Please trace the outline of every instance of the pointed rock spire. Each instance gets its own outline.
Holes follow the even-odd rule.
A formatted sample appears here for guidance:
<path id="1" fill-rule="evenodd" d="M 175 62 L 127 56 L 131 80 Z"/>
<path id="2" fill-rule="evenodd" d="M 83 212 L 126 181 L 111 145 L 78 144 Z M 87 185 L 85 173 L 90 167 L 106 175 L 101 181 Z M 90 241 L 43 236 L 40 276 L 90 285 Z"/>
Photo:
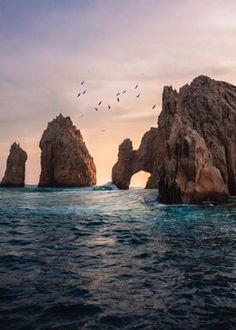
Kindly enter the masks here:
<path id="1" fill-rule="evenodd" d="M 14 142 L 11 146 L 9 155 L 7 159 L 6 169 L 5 174 L 1 182 L 1 186 L 4 187 L 24 187 L 25 183 L 25 164 L 27 160 L 27 153 L 22 149 L 18 143 Z"/>

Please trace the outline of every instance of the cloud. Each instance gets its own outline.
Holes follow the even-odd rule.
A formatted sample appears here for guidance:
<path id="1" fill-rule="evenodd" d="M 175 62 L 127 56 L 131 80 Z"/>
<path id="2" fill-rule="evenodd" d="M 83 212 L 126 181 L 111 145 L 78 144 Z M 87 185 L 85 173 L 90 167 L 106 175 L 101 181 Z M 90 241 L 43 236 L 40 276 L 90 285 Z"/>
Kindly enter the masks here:
<path id="1" fill-rule="evenodd" d="M 147 113 L 126 113 L 128 114 L 123 114 L 115 116 L 115 120 L 116 119 L 123 121 L 128 121 L 126 120 L 131 121 L 138 120 L 143 121 L 143 119 L 153 118 L 154 115 L 150 113 L 149 114 Z"/>

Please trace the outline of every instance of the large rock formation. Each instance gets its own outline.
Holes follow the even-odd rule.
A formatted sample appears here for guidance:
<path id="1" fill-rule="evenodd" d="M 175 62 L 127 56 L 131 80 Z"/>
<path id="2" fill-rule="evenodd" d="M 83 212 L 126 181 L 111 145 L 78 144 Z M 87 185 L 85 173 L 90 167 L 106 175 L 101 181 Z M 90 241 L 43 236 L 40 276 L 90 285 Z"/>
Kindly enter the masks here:
<path id="1" fill-rule="evenodd" d="M 15 142 L 11 146 L 9 155 L 7 159 L 6 169 L 5 174 L 1 182 L 1 186 L 4 187 L 24 187 L 25 185 L 25 165 L 27 158 L 27 154 L 20 146 L 20 145 Z"/>
<path id="2" fill-rule="evenodd" d="M 138 150 L 133 150 L 132 141 L 129 139 L 125 139 L 119 147 L 118 162 L 114 166 L 112 170 L 112 180 L 115 185 L 120 189 L 128 189 L 130 184 L 131 177 L 136 173 L 142 170 L 143 171 L 151 173 L 153 172 L 153 167 L 155 159 L 155 147 L 158 142 L 157 139 L 158 135 L 157 128 L 151 128 L 149 132 L 145 133 L 140 146 Z M 151 176 L 149 179 L 149 187 L 152 187 Z M 155 188 L 155 182 L 153 186 Z"/>
<path id="3" fill-rule="evenodd" d="M 95 185 L 96 183 L 96 170 L 95 165 L 83 140 L 83 138 L 80 132 L 73 124 L 70 117 L 65 117 L 61 114 L 52 121 L 48 123 L 47 129 L 43 133 L 40 143 L 41 153 L 41 172 L 39 186 L 44 187 L 81 187 Z"/>
<path id="4" fill-rule="evenodd" d="M 216 81 L 204 76 L 199 76 L 189 85 L 185 85 L 178 92 L 169 87 L 165 87 L 163 93 L 163 108 L 158 120 L 158 128 L 152 129 L 146 133 L 137 152 L 132 149 L 132 144 L 129 140 L 130 150 L 119 150 L 118 162 L 113 168 L 112 177 L 115 184 L 121 188 L 128 188 L 131 176 L 138 171 L 148 169 L 151 174 L 146 187 L 159 187 L 159 200 L 163 203 L 198 203 L 204 200 L 225 201 L 228 196 L 236 194 L 236 87 L 225 82 Z M 120 168 L 125 175 L 123 181 L 119 174 Z M 129 155 L 129 161 L 127 161 L 127 155 Z"/>

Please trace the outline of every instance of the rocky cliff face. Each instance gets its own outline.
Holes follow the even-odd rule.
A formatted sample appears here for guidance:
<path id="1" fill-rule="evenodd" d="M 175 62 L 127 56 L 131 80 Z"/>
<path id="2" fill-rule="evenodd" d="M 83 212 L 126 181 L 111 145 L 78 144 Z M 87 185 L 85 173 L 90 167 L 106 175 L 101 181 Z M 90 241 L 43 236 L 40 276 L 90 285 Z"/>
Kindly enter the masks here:
<path id="1" fill-rule="evenodd" d="M 95 185 L 96 183 L 96 170 L 95 165 L 83 140 L 83 138 L 80 132 L 73 124 L 70 117 L 64 117 L 61 114 L 49 123 L 43 134 L 40 142 L 41 154 L 41 172 L 39 186 L 48 187 L 60 186 L 61 187 L 81 187 Z"/>
<path id="2" fill-rule="evenodd" d="M 206 200 L 224 201 L 228 196 L 236 194 L 236 87 L 225 82 L 216 81 L 204 76 L 199 76 L 189 85 L 183 86 L 178 93 L 171 87 L 165 87 L 163 91 L 163 108 L 158 120 L 158 128 L 146 133 L 138 150 L 131 153 L 139 160 L 140 154 L 144 155 L 139 170 L 149 167 L 150 177 L 146 187 L 159 187 L 159 198 L 161 203 L 196 203 Z M 113 168 L 113 182 L 121 187 L 123 182 L 120 178 L 117 182 L 117 171 L 122 168 L 123 158 L 119 156 L 117 164 Z M 133 175 L 137 163 L 133 157 L 127 172 Z M 142 150 L 150 150 L 146 153 Z"/>
<path id="3" fill-rule="evenodd" d="M 24 187 L 25 183 L 25 165 L 27 158 L 27 154 L 20 146 L 20 145 L 15 142 L 11 146 L 9 155 L 7 161 L 6 169 L 5 174 L 1 182 L 1 186 L 4 187 Z"/>

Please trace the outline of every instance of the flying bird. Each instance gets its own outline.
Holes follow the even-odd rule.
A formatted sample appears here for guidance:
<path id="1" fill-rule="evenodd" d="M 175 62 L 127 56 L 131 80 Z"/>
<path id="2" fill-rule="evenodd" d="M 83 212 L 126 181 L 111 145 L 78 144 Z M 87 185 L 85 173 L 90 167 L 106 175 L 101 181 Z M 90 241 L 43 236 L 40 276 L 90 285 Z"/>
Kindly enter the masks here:
<path id="1" fill-rule="evenodd" d="M 82 86 L 84 83 L 84 81 L 82 81 L 81 84 Z"/>
<path id="2" fill-rule="evenodd" d="M 120 94 L 120 92 L 116 94 L 117 98 Z"/>
<path id="3" fill-rule="evenodd" d="M 100 131 L 104 132 L 107 130 L 103 129 Z"/>
<path id="4" fill-rule="evenodd" d="M 118 103 L 120 100 L 118 96 L 117 101 Z"/>
<path id="5" fill-rule="evenodd" d="M 125 89 L 122 93 L 122 94 L 126 93 L 126 91 Z"/>
<path id="6" fill-rule="evenodd" d="M 109 111 L 111 108 L 111 106 L 109 104 L 108 107 Z"/>
<path id="7" fill-rule="evenodd" d="M 102 103 L 102 102 L 101 100 L 98 104 L 99 107 Z"/>
<path id="8" fill-rule="evenodd" d="M 84 94 L 86 93 L 86 90 L 85 90 L 81 93 Z"/>
<path id="9" fill-rule="evenodd" d="M 95 107 L 95 109 L 94 107 L 95 111 L 98 111 L 98 108 Z"/>
<path id="10" fill-rule="evenodd" d="M 78 98 L 81 94 L 81 91 L 77 96 Z"/>
<path id="11" fill-rule="evenodd" d="M 135 87 L 135 89 L 137 89 L 139 85 L 138 83 Z"/>
<path id="12" fill-rule="evenodd" d="M 156 105 L 153 105 L 152 109 L 155 109 Z"/>
<path id="13" fill-rule="evenodd" d="M 135 97 L 138 98 L 140 97 L 140 94 L 139 94 Z"/>

